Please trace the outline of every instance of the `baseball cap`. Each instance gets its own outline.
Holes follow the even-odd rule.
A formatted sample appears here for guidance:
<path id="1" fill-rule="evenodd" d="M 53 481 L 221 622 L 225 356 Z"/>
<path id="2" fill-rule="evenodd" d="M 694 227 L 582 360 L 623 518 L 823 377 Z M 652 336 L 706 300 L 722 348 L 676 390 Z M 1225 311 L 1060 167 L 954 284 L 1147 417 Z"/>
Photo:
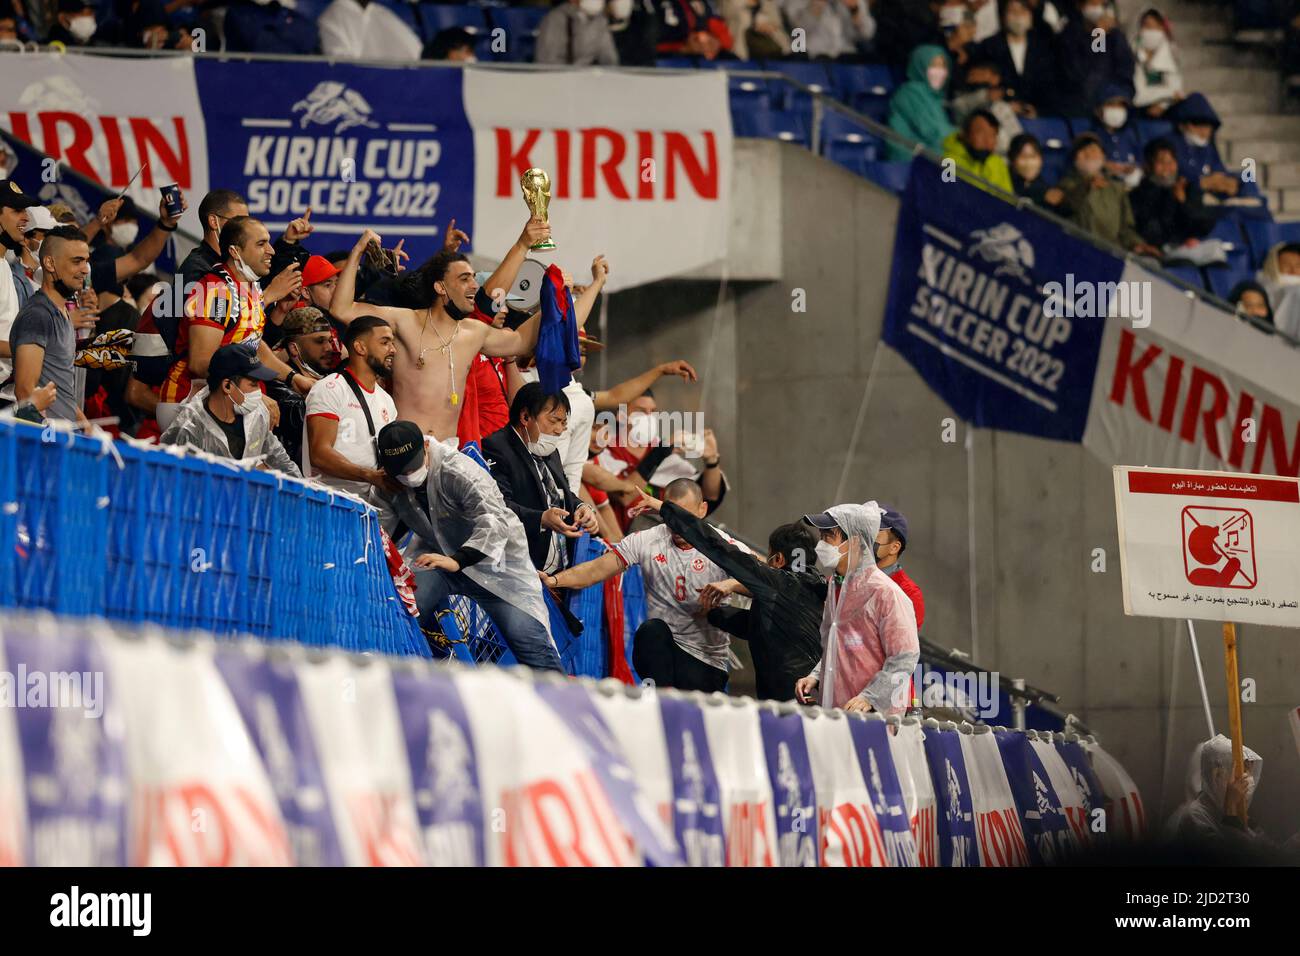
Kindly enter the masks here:
<path id="1" fill-rule="evenodd" d="M 44 206 L 31 206 L 28 211 L 28 222 L 24 229 L 25 234 L 35 231 L 48 231 L 56 228 L 60 225 L 48 208 Z"/>
<path id="2" fill-rule="evenodd" d="M 325 258 L 319 255 L 311 255 L 301 270 L 304 287 L 314 285 L 326 280 L 338 274 L 341 271 Z"/>
<path id="3" fill-rule="evenodd" d="M 397 420 L 385 426 L 378 432 L 377 439 L 378 455 L 380 465 L 389 476 L 395 477 L 405 472 L 424 452 L 424 435 L 418 425 L 408 420 Z"/>
<path id="4" fill-rule="evenodd" d="M 906 550 L 908 533 L 908 521 L 902 513 L 887 507 L 883 507 L 882 512 L 880 527 L 891 531 L 901 542 L 902 550 Z"/>
<path id="5" fill-rule="evenodd" d="M 263 365 L 257 358 L 257 344 L 254 340 L 223 346 L 216 350 L 209 362 L 207 376 L 208 381 L 218 381 L 245 377 L 264 382 L 275 381 L 278 377 L 277 373 Z"/>
<path id="6" fill-rule="evenodd" d="M 320 310 L 312 306 L 300 306 L 290 311 L 283 321 L 281 328 L 283 334 L 286 338 L 301 335 L 306 335 L 331 331 L 331 326 L 328 320 Z"/>
<path id="7" fill-rule="evenodd" d="M 817 514 L 807 515 L 803 515 L 803 520 L 819 530 L 826 530 L 839 527 L 837 521 L 827 512 L 822 512 Z"/>
<path id="8" fill-rule="evenodd" d="M 0 188 L 0 207 L 23 209 L 40 205 L 40 201 L 24 193 L 15 181 L 10 178 Z"/>

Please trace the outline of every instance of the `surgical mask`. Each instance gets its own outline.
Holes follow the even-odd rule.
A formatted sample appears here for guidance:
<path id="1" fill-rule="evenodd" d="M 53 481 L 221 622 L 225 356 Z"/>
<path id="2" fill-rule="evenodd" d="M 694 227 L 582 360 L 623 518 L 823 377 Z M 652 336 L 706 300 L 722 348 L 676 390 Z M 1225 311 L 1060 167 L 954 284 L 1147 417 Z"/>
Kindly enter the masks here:
<path id="1" fill-rule="evenodd" d="M 1300 275 L 1288 274 L 1280 274 L 1277 279 L 1278 285 L 1289 286 L 1293 286 L 1300 285 Z"/>
<path id="2" fill-rule="evenodd" d="M 1126 187 L 1130 190 L 1137 187 L 1141 182 L 1143 178 L 1143 172 L 1140 167 L 1136 167 L 1123 176 L 1123 181 Z"/>
<path id="3" fill-rule="evenodd" d="M 1176 172 L 1175 174 L 1160 175 L 1152 174 L 1148 177 L 1154 184 L 1163 188 L 1171 188 L 1176 185 L 1178 177 Z"/>
<path id="4" fill-rule="evenodd" d="M 48 270 L 50 275 L 54 278 L 54 286 L 57 292 L 66 300 L 72 300 L 75 296 L 83 287 L 79 284 L 74 286 L 62 280 L 54 270 Z"/>
<path id="5" fill-rule="evenodd" d="M 397 476 L 397 481 L 408 488 L 418 488 L 424 485 L 427 479 L 429 470 L 426 463 L 414 471 Z"/>
<path id="6" fill-rule="evenodd" d="M 127 248 L 133 244 L 138 235 L 139 227 L 137 222 L 114 222 L 110 228 L 110 239 L 116 245 L 122 248 Z"/>
<path id="7" fill-rule="evenodd" d="M 1184 133 L 1184 138 L 1189 145 L 1200 148 L 1205 147 L 1209 145 L 1209 137 L 1204 136 L 1188 131 Z"/>
<path id="8" fill-rule="evenodd" d="M 257 282 L 258 277 L 254 271 L 241 258 L 235 260 L 235 266 L 236 270 L 243 279 L 248 282 L 253 283 Z"/>
<path id="9" fill-rule="evenodd" d="M 588 16 L 594 17 L 599 15 L 605 8 L 604 0 L 581 0 L 579 6 L 582 12 Z"/>
<path id="10" fill-rule="evenodd" d="M 648 445 L 656 438 L 653 419 L 645 413 L 632 413 L 628 417 L 627 423 L 628 441 L 635 445 Z"/>
<path id="11" fill-rule="evenodd" d="M 927 68 L 926 72 L 927 82 L 930 87 L 937 92 L 943 88 L 948 78 L 948 70 L 943 67 L 932 67 Z"/>
<path id="12" fill-rule="evenodd" d="M 1041 173 L 1043 162 L 1041 156 L 1031 155 L 1025 155 L 1015 160 L 1015 170 L 1020 177 L 1027 181 L 1033 181 Z"/>
<path id="13" fill-rule="evenodd" d="M 1027 34 L 1031 28 L 1032 24 L 1032 19 L 1028 17 L 1016 17 L 1007 19 L 1006 24 L 1007 31 L 1014 36 L 1023 36 Z"/>
<path id="14" fill-rule="evenodd" d="M 96 33 L 97 25 L 94 15 L 81 15 L 73 18 L 69 23 L 68 31 L 77 39 L 83 42 L 87 41 Z"/>
<path id="15" fill-rule="evenodd" d="M 966 14 L 966 8 L 963 6 L 945 6 L 940 11 L 939 19 L 941 26 L 948 27 L 953 27 L 960 26 L 964 21 Z"/>
<path id="16" fill-rule="evenodd" d="M 1076 169 L 1082 176 L 1090 178 L 1096 176 L 1101 170 L 1104 164 L 1104 160 L 1100 159 L 1094 160 L 1081 160 L 1076 163 Z"/>
<path id="17" fill-rule="evenodd" d="M 233 389 L 229 396 L 233 404 L 234 412 L 240 416 L 244 416 L 252 414 L 263 404 L 259 393 L 255 393 L 245 396 L 237 390 Z M 234 395 L 238 393 L 241 397 L 237 402 Z"/>
<path id="18" fill-rule="evenodd" d="M 1127 117 L 1127 109 L 1122 106 L 1105 106 L 1102 111 L 1102 121 L 1108 128 L 1117 129 L 1121 127 L 1126 123 Z"/>
<path id="19" fill-rule="evenodd" d="M 838 567 L 842 554 L 840 548 L 825 541 L 818 541 L 815 550 L 815 566 L 819 573 L 828 575 L 834 573 Z"/>
<path id="20" fill-rule="evenodd" d="M 609 9 L 610 13 L 614 19 L 619 20 L 627 19 L 631 14 L 633 8 L 633 4 L 632 0 L 610 0 Z"/>
<path id="21" fill-rule="evenodd" d="M 1097 5 L 1083 8 L 1082 12 L 1085 19 L 1091 22 L 1098 22 L 1105 15 L 1106 9 L 1104 5 Z"/>
<path id="22" fill-rule="evenodd" d="M 1163 30 L 1156 28 L 1144 28 L 1139 33 L 1139 39 L 1141 47 L 1151 50 L 1155 49 L 1161 45 L 1166 39 L 1166 35 Z"/>
<path id="23" fill-rule="evenodd" d="M 529 441 L 525 444 L 529 452 L 536 457 L 543 458 L 547 457 L 556 450 L 561 436 L 540 432 L 537 439 Z"/>

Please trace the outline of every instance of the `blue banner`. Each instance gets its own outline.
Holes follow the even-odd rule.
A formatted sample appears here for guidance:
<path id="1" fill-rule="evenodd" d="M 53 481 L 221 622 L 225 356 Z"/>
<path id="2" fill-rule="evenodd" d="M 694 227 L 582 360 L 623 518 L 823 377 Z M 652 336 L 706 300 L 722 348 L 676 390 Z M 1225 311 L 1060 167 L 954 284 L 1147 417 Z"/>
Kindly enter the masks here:
<path id="1" fill-rule="evenodd" d="M 114 719 L 105 711 L 112 694 L 103 653 L 96 644 L 11 631 L 4 634 L 8 674 L 0 675 L 0 685 L 8 682 L 9 690 L 0 693 L 0 707 L 11 708 L 16 720 L 23 765 L 27 813 L 26 864 L 36 866 L 125 866 L 127 862 L 126 833 L 129 788 L 121 735 L 110 730 L 121 718 Z"/>
<path id="2" fill-rule="evenodd" d="M 724 828 L 719 786 L 701 713 L 695 704 L 661 696 L 659 703 L 673 786 L 673 822 L 678 844 L 689 866 L 724 866 L 726 861 Z"/>
<path id="3" fill-rule="evenodd" d="M 797 714 L 780 715 L 763 709 L 758 714 L 767 766 L 772 788 L 778 846 L 779 865 L 783 867 L 816 867 L 819 841 L 816 791 L 803 728 L 803 718 Z"/>
<path id="4" fill-rule="evenodd" d="M 917 852 L 888 738 L 888 728 L 883 720 L 855 720 L 849 721 L 850 732 L 864 780 L 872 797 L 872 805 L 881 830 L 890 867 L 918 866 Z"/>
<path id="5" fill-rule="evenodd" d="M 436 865 L 483 866 L 485 859 L 484 817 L 477 759 L 468 715 L 452 679 L 440 673 L 428 672 L 419 675 L 404 671 L 394 671 L 392 681 L 408 757 L 417 813 L 429 860 Z"/>
<path id="6" fill-rule="evenodd" d="M 936 799 L 939 860 L 939 865 L 945 867 L 976 867 L 980 865 L 970 785 L 957 731 L 943 731 L 926 727 L 924 734 L 924 747 Z"/>
<path id="7" fill-rule="evenodd" d="M 1109 830 L 1110 821 L 1106 820 L 1106 830 L 1099 832 L 1091 829 L 1095 811 L 1099 809 L 1105 811 L 1106 805 L 1105 791 L 1089 760 L 1087 754 L 1078 742 L 1061 740 L 1054 743 L 1055 748 L 1061 756 L 1073 779 L 1083 800 L 1088 820 L 1088 826 L 1094 841 L 1100 838 L 1104 839 Z"/>
<path id="8" fill-rule="evenodd" d="M 1049 865 L 1059 863 L 1074 850 L 1073 838 L 1059 798 L 1051 783 L 1046 771 L 1025 734 L 1011 731 L 994 731 L 1022 826 L 1032 865 Z"/>
<path id="9" fill-rule="evenodd" d="M 345 862 L 332 815 L 319 759 L 293 667 L 287 660 L 257 660 L 238 648 L 223 648 L 217 653 L 215 663 L 225 681 L 263 763 L 279 805 L 297 866 L 342 866 Z"/>
<path id="10" fill-rule="evenodd" d="M 945 181 L 938 166 L 920 156 L 913 160 L 910 179 L 900 205 L 883 340 L 899 352 L 959 416 L 974 425 L 1078 442 L 1084 433 L 1105 321 L 1077 316 L 1092 313 L 1072 305 L 1121 277 L 1124 261 L 1065 233 L 1046 218 L 1020 210 L 960 180 Z"/>
<path id="11" fill-rule="evenodd" d="M 203 106 L 209 152 L 209 181 L 245 195 L 251 215 L 264 221 L 274 234 L 310 207 L 316 232 L 306 243 L 313 253 L 350 249 L 365 227 L 377 230 L 389 248 L 402 238 L 415 266 L 441 248 L 441 236 L 449 218 L 473 238 L 474 142 L 463 104 L 461 70 L 362 67 L 348 64 L 251 62 L 206 59 L 195 61 L 196 81 Z M 526 211 L 520 200 L 521 222 Z"/>

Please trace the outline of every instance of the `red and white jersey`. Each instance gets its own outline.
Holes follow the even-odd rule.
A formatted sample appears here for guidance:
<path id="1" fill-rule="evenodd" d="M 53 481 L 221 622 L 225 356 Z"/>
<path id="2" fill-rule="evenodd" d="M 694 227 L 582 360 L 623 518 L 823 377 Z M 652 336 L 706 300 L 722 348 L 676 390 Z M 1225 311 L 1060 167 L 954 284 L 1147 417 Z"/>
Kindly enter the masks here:
<path id="1" fill-rule="evenodd" d="M 692 547 L 679 548 L 673 541 L 670 529 L 664 524 L 626 536 L 611 548 L 627 566 L 637 565 L 641 567 L 647 604 L 647 618 L 657 618 L 667 623 L 677 644 L 690 655 L 716 668 L 729 670 L 730 635 L 709 625 L 706 612 L 699 604 L 700 591 L 708 584 L 727 580 L 731 576 Z M 724 538 L 747 552 L 746 547 L 723 533 Z"/>
<path id="2" fill-rule="evenodd" d="M 306 397 L 306 418 L 325 417 L 339 422 L 333 448 L 351 463 L 360 467 L 375 469 L 378 464 L 366 417 L 353 389 L 343 376 L 351 374 L 345 370 L 327 376 L 312 386 Z M 380 384 L 372 389 L 360 388 L 366 399 L 376 436 L 386 425 L 398 419 L 395 402 Z M 323 474 L 311 467 L 308 438 L 304 434 L 303 451 L 304 474 L 331 486 L 365 498 L 371 488 L 367 483 L 346 480 Z"/>

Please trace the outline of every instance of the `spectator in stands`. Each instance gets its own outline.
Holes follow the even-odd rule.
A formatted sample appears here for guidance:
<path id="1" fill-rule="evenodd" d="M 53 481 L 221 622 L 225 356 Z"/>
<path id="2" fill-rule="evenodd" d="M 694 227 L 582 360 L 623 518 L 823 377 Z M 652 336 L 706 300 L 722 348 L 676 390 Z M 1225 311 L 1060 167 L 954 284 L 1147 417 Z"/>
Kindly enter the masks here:
<path id="1" fill-rule="evenodd" d="M 359 316 L 348 326 L 345 339 L 348 356 L 344 369 L 323 378 L 308 392 L 306 400 L 307 436 L 306 473 L 332 487 L 365 498 L 372 487 L 392 493 L 397 488 L 380 466 L 376 451 L 377 436 L 385 426 L 399 419 L 396 405 L 379 380 L 391 376 L 396 347 L 393 329 L 383 320 L 373 316 Z"/>
<path id="2" fill-rule="evenodd" d="M 1168 255 L 1173 254 L 1176 248 L 1200 239 L 1213 229 L 1216 219 L 1214 211 L 1205 209 L 1199 185 L 1180 175 L 1173 144 L 1164 138 L 1149 142 L 1144 152 L 1146 175 L 1141 184 L 1128 195 L 1138 229 L 1147 243 L 1160 248 Z"/>
<path id="3" fill-rule="evenodd" d="M 452 593 L 472 599 L 490 616 L 518 661 L 526 666 L 557 671 L 563 670 L 550 630 L 550 620 L 538 575 L 529 561 L 527 539 L 517 517 L 508 509 L 494 480 L 480 464 L 438 440 L 426 437 L 416 423 L 400 420 L 380 429 L 377 448 L 382 469 L 400 485 L 390 498 L 399 526 L 393 529 L 392 539 L 399 540 L 408 529 L 416 535 L 406 553 L 414 574 L 421 627 L 428 632 L 439 632 L 438 613 Z"/>
<path id="4" fill-rule="evenodd" d="M 425 46 L 422 53 L 422 59 L 437 61 L 472 63 L 477 62 L 474 36 L 462 28 L 450 27 L 439 31 Z"/>
<path id="5" fill-rule="evenodd" d="M 86 0 L 58 0 L 56 18 L 47 38 L 47 42 L 52 43 L 58 42 L 70 47 L 78 46 L 103 45 L 98 33 L 99 25 L 97 21 L 95 7 Z"/>
<path id="6" fill-rule="evenodd" d="M 23 229 L 24 241 L 18 249 L 6 251 L 6 256 L 12 275 L 19 308 L 23 306 L 36 291 L 39 280 L 39 248 L 49 230 L 59 225 L 48 209 L 42 206 L 34 206 L 27 209 L 28 220 Z M 0 377 L 1 384 L 4 378 Z"/>
<path id="7" fill-rule="evenodd" d="M 733 659 L 729 635 L 707 623 L 707 609 L 700 604 L 701 591 L 710 584 L 726 580 L 730 576 L 664 524 L 625 536 L 602 556 L 554 575 L 539 572 L 544 584 L 553 589 L 568 588 L 581 589 L 614 576 L 634 565 L 641 567 L 646 595 L 647 618 L 634 635 L 633 665 L 638 674 L 656 685 L 708 692 L 725 690 Z M 698 483 L 684 477 L 668 484 L 663 497 L 695 517 L 704 517 L 707 506 Z"/>
<path id="8" fill-rule="evenodd" d="M 296 302 L 301 276 L 296 272 L 282 272 L 264 293 L 257 281 L 269 273 L 273 252 L 269 232 L 260 221 L 246 216 L 226 220 L 218 240 L 226 256 L 195 286 L 188 289 L 184 315 L 176 339 L 176 358 L 163 385 L 157 410 L 158 421 L 165 429 L 190 391 L 192 380 L 207 378 L 207 364 L 217 347 L 257 339 L 260 361 L 305 394 L 314 383 L 308 376 L 296 375 L 290 367 L 274 355 L 264 337 L 266 324 L 265 303 L 272 302 L 277 309 Z"/>
<path id="9" fill-rule="evenodd" d="M 317 255 L 311 255 L 302 267 L 302 299 L 299 304 L 305 303 L 320 312 L 328 322 L 335 334 L 334 339 L 335 345 L 339 342 L 346 328 L 346 323 L 337 319 L 328 311 L 337 283 L 337 278 L 340 271 L 334 264 L 324 257 Z"/>
<path id="10" fill-rule="evenodd" d="M 1268 301 L 1272 307 L 1275 327 L 1300 338 L 1300 243 L 1279 243 L 1270 249 L 1261 268 L 1256 275 L 1256 280 L 1266 291 Z"/>
<path id="11" fill-rule="evenodd" d="M 1035 28 L 1032 10 L 1026 0 L 1007 0 L 1002 11 L 1002 31 L 985 40 L 977 49 L 974 58 L 995 64 L 1007 96 L 1013 104 L 1019 104 L 1018 111 L 1023 117 L 1052 112 L 1058 84 L 1057 67 L 1050 33 Z"/>
<path id="12" fill-rule="evenodd" d="M 877 24 L 875 43 L 876 49 L 883 60 L 898 71 L 902 71 L 909 61 L 912 51 L 924 44 L 941 45 L 945 39 L 939 28 L 937 12 L 939 6 L 937 2 L 918 3 L 914 0 L 877 0 L 871 6 L 871 12 Z"/>
<path id="13" fill-rule="evenodd" d="M 1102 0 L 1077 0 L 1077 9 L 1070 16 L 1057 38 L 1061 73 L 1056 108 L 1069 117 L 1083 117 L 1091 114 L 1102 90 L 1118 86 L 1131 101 L 1133 94 L 1133 82 L 1136 60 L 1109 4 Z M 1098 29 L 1104 31 L 1104 45 L 1094 40 L 1093 31 Z"/>
<path id="14" fill-rule="evenodd" d="M 775 0 L 722 0 L 721 11 L 733 40 L 732 52 L 741 60 L 777 59 L 789 54 L 791 49 L 790 36 L 786 30 L 780 4 Z M 810 58 L 827 54 L 820 50 L 814 52 L 813 37 L 809 34 L 806 51 Z M 807 7 L 800 3 L 796 12 L 803 12 Z M 793 25 L 801 26 L 796 20 Z M 836 20 L 836 29 L 840 21 Z"/>
<path id="15" fill-rule="evenodd" d="M 918 633 L 922 630 L 925 614 L 923 593 L 920 587 L 904 570 L 900 558 L 907 547 L 909 525 L 905 514 L 883 506 L 874 554 L 877 566 L 897 584 L 912 603 L 916 619 L 916 626 Z"/>
<path id="16" fill-rule="evenodd" d="M 835 505 L 825 512 L 803 518 L 820 533 L 815 568 L 827 577 L 826 609 L 821 623 L 822 657 L 815 668 L 795 685 L 798 700 L 811 703 L 820 686 L 820 705 L 854 711 L 877 711 L 885 715 L 902 713 L 908 703 L 908 686 L 919 658 L 916 614 L 906 594 L 876 563 L 873 556 L 881 525 L 882 511 L 876 503 Z"/>
<path id="17" fill-rule="evenodd" d="M 318 381 L 335 372 L 341 359 L 341 347 L 328 321 L 320 311 L 310 306 L 301 306 L 292 310 L 285 318 L 283 324 L 285 360 L 296 373 Z M 266 393 L 279 407 L 279 420 L 273 430 L 291 457 L 305 473 L 303 450 L 306 427 L 306 398 L 294 389 L 291 384 L 277 380 L 266 385 Z"/>
<path id="18" fill-rule="evenodd" d="M 916 48 L 908 60 L 907 81 L 897 89 L 890 101 L 888 126 L 911 142 L 918 142 L 935 151 L 941 150 L 945 139 L 954 131 L 944 104 L 944 95 L 948 85 L 950 60 L 946 52 L 938 46 L 926 44 Z M 890 158 L 895 161 L 905 161 L 910 158 L 911 148 L 890 143 Z"/>
<path id="19" fill-rule="evenodd" d="M 756 694 L 759 699 L 795 700 L 795 683 L 817 665 L 821 655 L 820 625 L 827 591 L 826 580 L 813 569 L 817 536 L 802 521 L 779 526 L 769 536 L 769 553 L 765 564 L 737 546 L 701 518 L 676 503 L 642 496 L 633 510 L 644 508 L 655 510 L 671 532 L 732 577 L 724 581 L 708 584 L 700 591 L 700 605 L 707 610 L 708 623 L 748 642 L 755 671 Z M 726 607 L 722 602 L 733 593 L 751 597 L 752 608 Z"/>
<path id="20" fill-rule="evenodd" d="M 733 39 L 724 19 L 718 15 L 708 0 L 657 0 L 659 21 L 658 28 L 659 39 L 658 52 L 662 55 L 697 55 L 711 61 L 723 55 L 730 55 Z"/>
<path id="21" fill-rule="evenodd" d="M 171 366 L 171 354 L 158 328 L 157 309 L 164 304 L 166 295 L 171 291 L 169 284 L 154 280 L 146 286 L 132 286 L 139 313 L 130 355 L 133 367 L 127 381 L 124 398 L 133 410 L 137 419 L 135 438 L 142 440 L 155 439 L 162 433 L 156 419 L 159 392 Z M 128 284 L 141 282 L 143 276 L 135 276 Z"/>
<path id="22" fill-rule="evenodd" d="M 199 207 L 200 224 L 203 230 L 202 241 L 193 248 L 182 262 L 178 273 L 184 287 L 191 288 L 199 283 L 221 263 L 222 257 L 219 240 L 220 232 L 225 224 L 234 219 L 248 216 L 247 202 L 237 192 L 225 189 L 213 189 L 206 194 Z"/>
<path id="23" fill-rule="evenodd" d="M 1157 8 L 1151 7 L 1144 11 L 1138 21 L 1137 29 L 1131 38 L 1136 60 L 1133 106 L 1149 117 L 1158 118 L 1171 106 L 1184 97 L 1182 75 L 1176 57 L 1169 20 Z"/>
<path id="24" fill-rule="evenodd" d="M 974 18 L 966 0 L 943 0 L 938 4 L 937 17 L 940 31 L 945 48 L 950 56 L 955 69 L 961 69 L 968 65 L 974 48 L 975 30 Z"/>
<path id="25" fill-rule="evenodd" d="M 1142 168 L 1139 161 L 1142 151 L 1140 137 L 1135 123 L 1130 122 L 1129 95 L 1116 85 L 1102 89 L 1095 109 L 1092 127 L 1106 155 L 1105 168 L 1110 175 L 1122 181 L 1128 189 L 1134 188 L 1142 180 Z"/>
<path id="26" fill-rule="evenodd" d="M 1238 176 L 1227 174 L 1214 141 L 1214 135 L 1220 125 L 1220 118 L 1203 94 L 1192 93 L 1165 112 L 1165 118 L 1175 123 L 1180 135 L 1175 142 L 1181 174 L 1190 181 L 1198 183 L 1204 192 L 1223 197 L 1237 196 L 1242 184 Z"/>
<path id="27" fill-rule="evenodd" d="M 59 227 L 48 231 L 40 253 L 42 286 L 16 315 L 7 337 L 13 360 L 14 401 L 22 403 L 38 389 L 54 382 L 57 390 L 56 398 L 46 411 L 46 418 L 85 422 L 75 381 L 76 327 L 94 325 L 94 315 L 87 317 L 85 309 L 75 309 L 75 300 L 90 272 L 89 247 L 81 233 L 72 227 Z M 15 188 L 5 200 L 15 203 L 26 200 Z M 6 269 L 0 269 L 0 282 L 10 272 Z"/>
<path id="28" fill-rule="evenodd" d="M 1262 769 L 1262 758 L 1248 747 L 1242 746 L 1243 776 L 1234 778 L 1233 742 L 1227 737 L 1219 733 L 1201 746 L 1201 789 L 1192 799 L 1178 807 L 1165 823 L 1165 835 L 1180 842 L 1227 841 L 1247 843 L 1261 839 L 1262 834 L 1248 825 L 1249 806 L 1259 782 Z"/>
<path id="29" fill-rule="evenodd" d="M 34 38 L 29 26 L 19 15 L 12 0 L 0 0 L 0 49 L 16 47 Z"/>
<path id="30" fill-rule="evenodd" d="M 856 57 L 866 52 L 876 31 L 876 25 L 864 0 L 799 0 L 789 5 L 792 27 L 804 30 L 805 50 L 809 58 L 827 58 Z"/>
<path id="31" fill-rule="evenodd" d="M 186 445 L 208 453 L 238 461 L 263 459 L 257 467 L 299 477 L 301 472 L 271 429 L 271 417 L 259 391 L 262 384 L 275 380 L 277 373 L 258 361 L 257 345 L 250 340 L 217 348 L 207 366 L 207 382 L 188 398 L 171 424 L 160 437 L 160 443 L 166 445 Z"/>
<path id="32" fill-rule="evenodd" d="M 228 7 L 223 26 L 226 51 L 305 55 L 317 53 L 321 46 L 315 21 L 299 13 L 290 6 L 281 5 L 277 0 L 233 0 Z"/>
<path id="33" fill-rule="evenodd" d="M 991 186 L 1009 195 L 1013 189 L 1006 161 L 996 153 L 999 122 L 989 110 L 979 109 L 967 115 L 960 129 L 949 135 L 943 143 L 943 155 L 953 160 L 958 168 L 976 178 L 969 180 L 979 188 L 992 192 Z"/>
<path id="34" fill-rule="evenodd" d="M 13 179 L 0 183 L 0 242 L 6 250 L 6 258 L 20 254 L 24 247 L 25 229 L 30 220 L 29 208 L 39 206 L 39 200 L 25 194 Z M 20 298 L 14 270 L 8 266 L 0 268 L 0 386 L 4 386 L 3 394 L 6 399 L 13 401 L 12 386 L 8 384 L 13 368 L 9 337 L 12 325 L 23 303 Z"/>
<path id="35" fill-rule="evenodd" d="M 414 30 L 391 10 L 375 0 L 334 0 L 321 14 L 317 21 L 322 53 L 332 57 L 386 59 L 402 61 L 414 61 L 420 59 L 422 45 Z"/>
<path id="36" fill-rule="evenodd" d="M 1082 228 L 1104 240 L 1141 254 L 1159 257 L 1159 250 L 1147 243 L 1138 231 L 1128 195 L 1122 185 L 1106 176 L 1104 171 L 1105 155 L 1102 145 L 1094 133 L 1084 133 L 1075 139 L 1070 152 L 1070 170 L 1057 185 L 1064 194 L 1062 210 Z"/>
<path id="37" fill-rule="evenodd" d="M 1234 285 L 1226 300 L 1235 307 L 1238 315 L 1250 317 L 1270 327 L 1275 327 L 1275 321 L 1268 294 L 1263 285 L 1253 280 L 1244 280 Z"/>
<path id="38" fill-rule="evenodd" d="M 614 39 L 620 64 L 624 66 L 654 66 L 656 62 L 659 22 L 655 0 L 610 0 L 607 7 L 611 33 Z"/>
<path id="39" fill-rule="evenodd" d="M 130 0 L 117 8 L 120 18 L 125 11 L 125 16 L 118 22 L 117 39 L 120 45 L 154 50 L 169 49 L 192 49 L 195 39 L 188 30 L 178 30 L 163 0 Z M 173 3 L 173 9 L 180 10 L 180 5 Z"/>
<path id="40" fill-rule="evenodd" d="M 986 110 L 993 115 L 999 125 L 997 136 L 996 152 L 1004 157 L 1012 139 L 1023 131 L 1018 116 L 1017 104 L 1007 101 L 997 66 L 992 62 L 972 59 L 966 70 L 961 93 L 953 97 L 950 106 L 951 116 L 960 125 L 964 125 L 966 119 L 974 110 Z"/>
<path id="41" fill-rule="evenodd" d="M 92 252 L 91 286 L 101 298 L 100 306 L 108 307 L 121 295 L 123 284 L 126 280 L 152 266 L 176 231 L 184 211 L 188 209 L 188 202 L 182 194 L 182 215 L 167 215 L 165 202 L 160 200 L 157 225 L 138 243 L 139 220 L 134 204 L 125 198 L 116 208 L 112 218 L 106 222 L 103 215 L 99 220 L 104 227 L 106 239 Z"/>
<path id="42" fill-rule="evenodd" d="M 546 15 L 538 26 L 534 59 L 538 63 L 579 65 L 619 65 L 618 54 L 605 10 L 605 0 L 565 0 Z"/>
<path id="43" fill-rule="evenodd" d="M 1008 150 L 1008 164 L 1013 189 L 1016 195 L 1027 198 L 1039 206 L 1051 208 L 1058 206 L 1064 197 L 1060 189 L 1048 185 L 1043 176 L 1043 158 L 1039 141 L 1032 135 L 1023 133 L 1012 140 Z"/>
<path id="44" fill-rule="evenodd" d="M 593 509 L 579 502 L 567 479 L 557 447 L 568 423 L 569 401 L 563 393 L 547 394 L 540 383 L 532 382 L 523 385 L 515 395 L 510 410 L 510 424 L 483 440 L 483 454 L 506 503 L 519 519 L 527 536 L 530 558 L 537 569 L 552 574 L 573 564 L 573 544 L 584 530 L 593 535 L 599 531 Z"/>

